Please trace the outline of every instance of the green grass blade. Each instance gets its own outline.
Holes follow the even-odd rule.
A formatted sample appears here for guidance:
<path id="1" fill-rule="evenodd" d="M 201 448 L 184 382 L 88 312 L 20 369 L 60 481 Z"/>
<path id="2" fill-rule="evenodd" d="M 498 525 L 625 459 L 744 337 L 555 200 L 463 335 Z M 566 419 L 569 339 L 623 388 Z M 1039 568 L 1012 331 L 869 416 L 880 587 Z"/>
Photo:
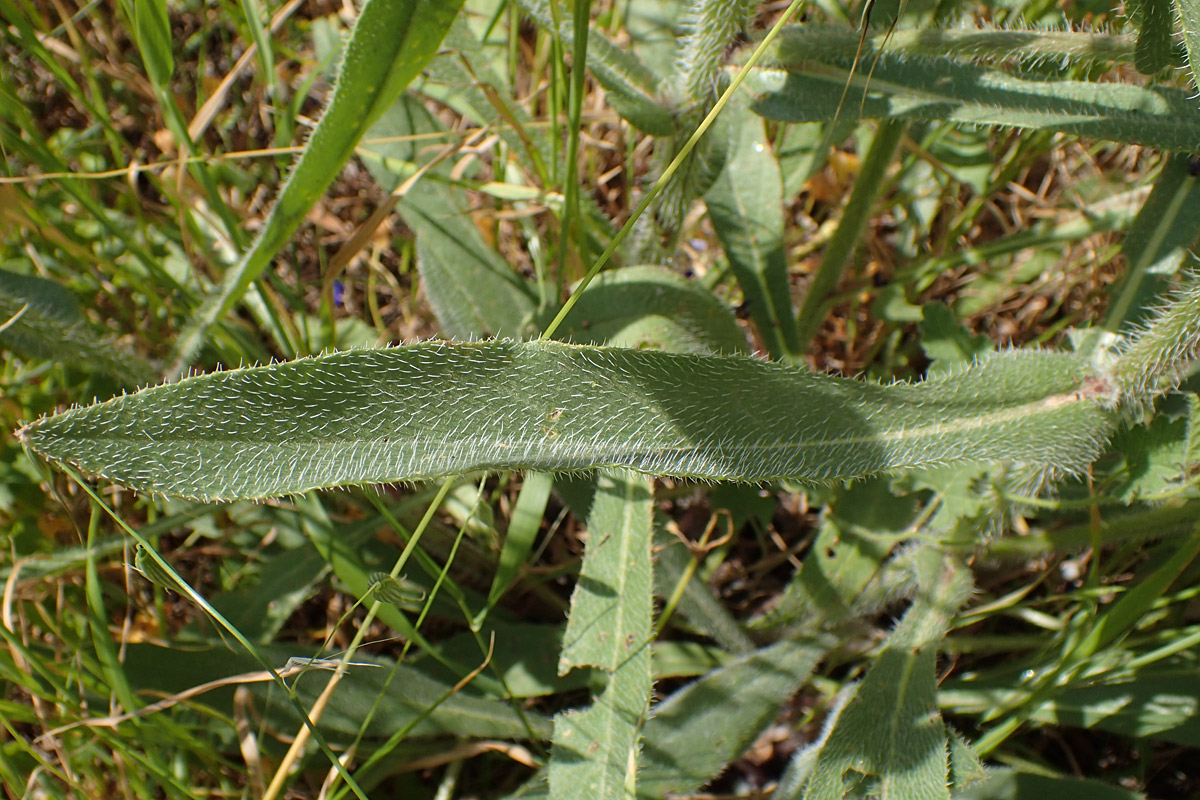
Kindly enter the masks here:
<path id="1" fill-rule="evenodd" d="M 551 760 L 548 768 L 551 798 L 577 798 L 581 791 L 589 798 L 624 798 L 633 791 L 638 767 L 638 734 L 648 706 L 652 685 L 650 644 L 652 607 L 651 543 L 653 524 L 653 496 L 647 478 L 626 471 L 608 470 L 601 473 L 588 522 L 588 539 L 581 575 L 574 593 L 558 669 L 560 676 L 577 667 L 597 666 L 610 673 L 608 685 L 589 709 L 564 714 L 556 719 Z"/>
<path id="2" fill-rule="evenodd" d="M 1151 612 L 1154 605 L 1187 568 L 1200 554 L 1200 530 L 1192 536 L 1179 543 L 1173 541 L 1162 547 L 1175 547 L 1175 552 L 1152 570 L 1147 570 L 1136 583 L 1111 606 L 1101 614 L 1086 636 L 1070 654 L 1078 663 L 1085 663 L 1101 649 L 1128 635 Z"/>
<path id="3" fill-rule="evenodd" d="M 137 0 L 131 4 L 137 44 L 146 71 L 152 82 L 157 86 L 167 86 L 171 80 L 174 72 L 173 44 L 165 0 Z"/>
<path id="4" fill-rule="evenodd" d="M 622 465 L 639 471 L 710 479 L 756 481 L 780 477 L 831 480 L 941 463 L 1014 459 L 1044 469 L 1081 470 L 1106 442 L 1113 421 L 1111 388 L 1077 355 L 1013 351 L 921 384 L 888 386 L 817 375 L 748 358 L 722 358 L 534 342 L 493 341 L 469 343 L 426 343 L 384 350 L 351 351 L 262 367 L 215 372 L 39 420 L 18 432 L 27 446 L 60 464 L 72 464 L 143 491 L 207 499 L 260 498 L 346 484 L 418 480 L 482 469 L 576 470 Z"/>
<path id="5" fill-rule="evenodd" d="M 512 512 L 490 591 L 488 596 L 487 609 L 494 607 L 518 576 L 532 550 L 543 519 L 553 486 L 553 476 L 548 473 L 531 471 L 525 474 L 523 483 Z M 476 627 L 482 624 L 483 618 L 476 620 Z"/>
<path id="6" fill-rule="evenodd" d="M 208 329 L 241 298 L 304 219 L 306 214 L 349 159 L 362 136 L 436 53 L 442 39 L 457 14 L 462 0 L 367 0 L 347 44 L 331 100 L 284 185 L 258 237 L 234 267 L 228 271 L 219 289 L 209 297 L 178 340 L 173 372 L 179 373 L 190 364 L 202 345 Z"/>
<path id="7" fill-rule="evenodd" d="M 746 300 L 749 312 L 772 358 L 799 358 L 804 355 L 797 334 L 791 298 L 787 259 L 784 248 L 783 181 L 778 162 L 766 138 L 763 123 L 750 112 L 744 101 L 735 98 L 726 109 L 722 121 L 731 139 L 724 168 L 704 198 L 710 220 Z"/>
<path id="8" fill-rule="evenodd" d="M 107 684 L 125 710 L 130 713 L 141 707 L 130 686 L 117 652 L 117 646 L 108 627 L 106 608 L 103 596 L 103 590 L 98 571 L 96 554 L 93 547 L 102 513 L 98 506 L 93 504 L 87 532 L 87 556 L 85 576 L 85 591 L 88 609 L 88 619 L 93 644 Z"/>
<path id="9" fill-rule="evenodd" d="M 261 78 L 274 94 L 278 88 L 278 81 L 275 70 L 274 52 L 271 37 L 263 20 L 269 16 L 260 0 L 241 0 L 240 6 L 250 37 L 256 48 L 256 54 L 259 64 Z"/>
<path id="10" fill-rule="evenodd" d="M 791 123 L 833 120 L 844 87 L 849 80 L 852 98 L 867 92 L 859 115 L 859 103 L 846 103 L 840 113 L 870 118 L 917 119 L 1040 130 L 1190 152 L 1200 140 L 1200 109 L 1185 91 L 1163 87 L 1067 80 L 1037 80 L 939 57 L 909 60 L 886 54 L 879 57 L 869 80 L 866 74 L 850 75 L 854 50 L 835 55 L 816 50 L 797 52 L 785 45 L 773 51 L 778 59 L 774 67 L 755 70 L 745 81 L 757 98 L 753 110 L 767 118 Z"/>

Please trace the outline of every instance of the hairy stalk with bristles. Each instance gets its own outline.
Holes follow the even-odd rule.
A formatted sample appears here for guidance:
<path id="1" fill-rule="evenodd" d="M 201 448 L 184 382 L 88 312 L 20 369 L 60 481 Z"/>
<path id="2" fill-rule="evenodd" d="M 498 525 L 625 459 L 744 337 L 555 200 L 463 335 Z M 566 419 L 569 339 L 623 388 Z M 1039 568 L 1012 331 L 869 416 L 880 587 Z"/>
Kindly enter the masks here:
<path id="1" fill-rule="evenodd" d="M 1124 405 L 1140 416 L 1148 409 L 1156 397 L 1178 385 L 1190 365 L 1200 354 L 1200 274 L 1191 271 L 1140 332 L 1134 335 L 1114 364 L 1113 376 L 1121 392 Z"/>
<path id="2" fill-rule="evenodd" d="M 673 89 L 680 107 L 675 136 L 661 138 L 656 144 L 656 175 L 672 160 L 691 132 L 712 107 L 722 88 L 721 76 L 727 50 L 747 26 L 758 3 L 754 0 L 691 0 L 681 15 L 682 35 L 676 59 L 676 70 Z M 664 188 L 645 221 L 636 232 L 630 249 L 633 260 L 653 263 L 669 257 L 675 246 L 676 237 L 694 200 L 710 186 L 722 164 L 722 153 L 708 142 L 701 142 L 688 162 L 681 167 Z"/>

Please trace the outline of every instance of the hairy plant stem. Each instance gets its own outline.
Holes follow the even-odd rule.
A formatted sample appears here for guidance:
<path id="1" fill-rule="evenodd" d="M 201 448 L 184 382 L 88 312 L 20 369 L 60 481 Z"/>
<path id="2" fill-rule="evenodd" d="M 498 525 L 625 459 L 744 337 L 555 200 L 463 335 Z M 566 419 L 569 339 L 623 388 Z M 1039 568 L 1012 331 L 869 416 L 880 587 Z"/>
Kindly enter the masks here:
<path id="1" fill-rule="evenodd" d="M 1124 405 L 1139 416 L 1144 415 L 1156 397 L 1178 385 L 1186 370 L 1200 353 L 1200 277 L 1192 273 L 1186 277 L 1183 284 L 1169 296 L 1159 311 L 1130 342 L 1117 358 L 1111 373 L 1119 387 Z"/>
<path id="2" fill-rule="evenodd" d="M 656 173 L 661 175 L 687 142 L 687 133 L 693 130 L 713 107 L 722 91 L 721 76 L 727 50 L 749 24 L 757 3 L 752 0 L 692 0 L 682 14 L 683 35 L 678 51 L 674 83 L 681 109 L 674 134 L 656 140 Z M 677 171 L 667 182 L 652 205 L 650 214 L 642 218 L 631 242 L 630 259 L 636 263 L 658 263 L 668 258 L 675 248 L 680 229 L 693 202 L 715 178 L 721 160 L 711 141 L 701 141 Z"/>

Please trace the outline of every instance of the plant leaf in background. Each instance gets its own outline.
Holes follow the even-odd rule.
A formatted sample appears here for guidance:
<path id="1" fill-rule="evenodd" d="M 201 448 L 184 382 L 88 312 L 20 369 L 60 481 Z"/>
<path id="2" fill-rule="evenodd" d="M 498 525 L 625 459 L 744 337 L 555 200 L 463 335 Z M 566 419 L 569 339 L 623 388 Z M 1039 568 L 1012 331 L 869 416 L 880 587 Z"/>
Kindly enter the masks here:
<path id="1" fill-rule="evenodd" d="M 635 55 L 613 44 L 593 27 L 589 31 L 587 46 L 587 65 L 597 80 L 606 89 L 608 101 L 626 121 L 648 134 L 659 136 L 670 135 L 675 132 L 675 121 L 670 107 L 657 96 L 658 77 L 639 61 Z M 574 31 L 572 22 L 567 18 L 557 30 L 547 0 L 517 0 L 517 5 L 542 29 L 554 31 L 570 50 L 574 48 Z"/>
<path id="2" fill-rule="evenodd" d="M 1130 6 L 1139 23 L 1139 29 L 1135 54 L 1135 62 L 1139 71 L 1147 75 L 1153 75 L 1163 70 L 1175 60 L 1176 50 L 1173 39 L 1172 0 L 1135 0 Z"/>
<path id="3" fill-rule="evenodd" d="M 492 336 L 522 337 L 525 333 L 523 325 L 536 307 L 532 289 L 485 241 L 468 213 L 465 192 L 427 175 L 396 203 L 401 214 L 416 236 L 418 266 L 427 296 L 445 336 L 464 339 Z M 420 134 L 444 133 L 444 129 L 415 97 L 405 95 L 387 109 L 371 130 L 371 138 L 390 140 L 372 145 L 363 157 L 381 187 L 391 192 L 433 156 L 421 153 L 421 141 L 410 138 Z"/>
<path id="4" fill-rule="evenodd" d="M 1001 70 L 961 63 L 944 56 L 910 60 L 887 54 L 879 55 L 868 84 L 866 76 L 848 77 L 856 43 L 852 38 L 817 30 L 807 25 L 785 31 L 776 43 L 774 66 L 755 69 L 745 82 L 756 98 L 752 109 L 768 119 L 789 122 L 831 121 L 837 112 L 847 79 L 857 92 L 867 91 L 860 115 L 857 103 L 846 103 L 841 109 L 842 116 L 933 120 L 1043 130 L 1189 152 L 1200 139 L 1200 110 L 1184 91 L 1165 87 L 1063 80 L 1040 80 L 1012 75 Z M 863 53 L 863 61 L 875 60 L 875 53 Z"/>
<path id="5" fill-rule="evenodd" d="M 671 352 L 716 355 L 744 354 L 748 352 L 745 336 L 727 307 L 708 290 L 668 269 L 654 266 L 634 266 L 600 273 L 586 288 L 556 331 L 556 338 L 566 342 L 636 349 L 659 349 Z"/>
<path id="6" fill-rule="evenodd" d="M 60 361 L 74 368 L 104 373 L 132 386 L 149 382 L 154 377 L 154 370 L 148 363 L 111 342 L 103 340 L 92 331 L 81 314 L 73 295 L 58 284 L 46 279 L 0 270 L 0 348 L 10 349 L 27 356 Z"/>
<path id="7" fill-rule="evenodd" d="M 250 248 L 224 276 L 221 286 L 205 302 L 178 339 L 172 371 L 178 374 L 190 365 L 203 344 L 209 328 L 237 303 L 303 221 L 306 214 L 351 156 L 359 140 L 436 53 L 445 34 L 458 13 L 463 0 L 368 0 L 362 8 L 346 47 L 336 83 L 328 105 L 278 195 L 269 215 Z"/>
<path id="8" fill-rule="evenodd" d="M 717 179 L 704 196 L 704 201 L 715 231 L 748 305 L 750 315 L 772 359 L 802 357 L 791 296 L 787 261 L 784 249 L 783 184 L 779 163 L 766 137 L 762 121 L 750 113 L 745 101 L 736 98 L 724 109 L 720 129 L 712 134 L 726 133 L 731 139 L 725 164 Z"/>
<path id="9" fill-rule="evenodd" d="M 1112 289 L 1105 329 L 1113 333 L 1134 331 L 1149 315 L 1156 302 L 1166 293 L 1188 255 L 1188 250 L 1200 236 L 1200 182 L 1191 173 L 1191 154 L 1179 153 L 1168 157 L 1148 197 L 1129 228 L 1122 244 L 1122 251 L 1128 265 L 1124 276 Z"/>
<path id="10" fill-rule="evenodd" d="M 958 800 L 1021 800 L 1039 798 L 1054 798 L 1058 800 L 1143 800 L 1143 795 L 1096 781 L 1045 775 L 1008 768 L 987 770 L 988 777 L 984 782 L 969 786 L 953 795 Z"/>
<path id="11" fill-rule="evenodd" d="M 826 634 L 786 639 L 737 659 L 684 687 L 656 706 L 645 727 L 642 768 L 638 776 L 638 796 L 649 799 L 688 794 L 709 782 L 747 749 L 778 713 L 781 706 L 808 678 L 813 668 L 835 643 L 835 637 Z"/>
<path id="12" fill-rule="evenodd" d="M 1183 40 L 1187 56 L 1187 60 L 1193 86 L 1200 89 L 1200 0 L 1174 0 L 1173 4 L 1180 20 Z"/>
<path id="13" fill-rule="evenodd" d="M 588 521 L 588 540 L 582 570 L 574 593 L 558 669 L 561 676 L 578 667 L 596 666 L 609 673 L 608 683 L 589 708 L 557 716 L 548 779 L 552 798 L 575 798 L 582 793 L 590 798 L 623 798 L 634 792 L 638 770 L 639 733 L 648 707 L 652 685 L 650 649 L 652 604 L 651 540 L 654 498 L 647 477 L 625 471 L 601 471 Z"/>
<path id="14" fill-rule="evenodd" d="M 200 376 L 36 421 L 19 432 L 22 441 L 48 458 L 149 492 L 205 499 L 261 498 L 347 484 L 418 480 L 482 469 L 526 468 L 565 471 L 620 465 L 651 474 L 748 481 L 787 477 L 824 481 L 963 460 L 994 461 L 1012 459 L 1050 472 L 1080 470 L 1098 454 L 1113 426 L 1111 386 L 1091 375 L 1088 362 L 1068 354 L 1014 350 L 922 384 L 886 386 L 816 375 L 756 360 L 499 340 L 474 343 L 427 343 L 384 350 L 334 353 L 322 357 Z"/>
<path id="15" fill-rule="evenodd" d="M 930 547 L 918 557 L 918 595 L 880 654 L 837 718 L 827 738 L 820 744 L 803 796 L 807 800 L 841 800 L 854 782 L 866 779 L 874 784 L 868 793 L 884 800 L 950 798 L 948 779 L 948 733 L 937 712 L 935 671 L 938 646 L 960 606 L 964 603 L 973 587 L 969 572 Z"/>

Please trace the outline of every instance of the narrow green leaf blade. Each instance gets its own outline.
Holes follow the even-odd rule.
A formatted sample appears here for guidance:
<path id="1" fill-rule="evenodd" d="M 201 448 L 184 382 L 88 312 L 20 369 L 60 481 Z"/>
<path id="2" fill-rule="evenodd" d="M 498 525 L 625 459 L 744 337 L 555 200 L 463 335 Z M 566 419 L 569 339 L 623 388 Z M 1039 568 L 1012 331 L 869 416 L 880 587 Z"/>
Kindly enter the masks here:
<path id="1" fill-rule="evenodd" d="M 309 210 L 337 175 L 364 133 L 433 57 L 462 4 L 462 0 L 366 0 L 346 47 L 338 77 L 329 103 L 283 187 L 258 237 L 236 265 L 227 272 L 220 287 L 203 305 L 179 339 L 175 368 L 179 372 L 191 363 L 202 344 L 208 328 L 235 305 L 301 223 Z"/>
<path id="2" fill-rule="evenodd" d="M 688 795 L 715 778 L 731 761 L 743 754 L 765 727 L 774 720 L 783 702 L 800 687 L 815 666 L 833 644 L 832 636 L 784 640 L 710 672 L 656 706 L 644 729 L 642 764 L 638 777 L 638 797 L 659 799 L 669 794 Z"/>
<path id="3" fill-rule="evenodd" d="M 731 139 L 724 168 L 704 198 L 710 219 L 747 302 L 749 312 L 770 354 L 775 358 L 802 356 L 792 304 L 786 255 L 784 250 L 783 181 L 778 162 L 766 137 L 762 120 L 753 116 L 739 94 L 725 109 L 723 123 Z"/>
<path id="4" fill-rule="evenodd" d="M 560 676 L 577 667 L 595 666 L 612 672 L 629 659 L 635 650 L 645 647 L 650 635 L 650 601 L 652 589 L 650 546 L 652 530 L 652 496 L 647 478 L 621 470 L 606 470 L 601 472 L 588 521 L 588 538 L 581 575 L 572 598 L 571 610 L 559 665 Z"/>
<path id="5" fill-rule="evenodd" d="M 643 472 L 725 480 L 756 481 L 780 477 L 831 480 L 951 462 L 1013 460 L 1050 470 L 1080 470 L 1097 455 L 1114 423 L 1112 388 L 1079 356 L 1035 351 L 1012 351 L 923 383 L 886 386 L 819 375 L 745 357 L 716 357 L 535 342 L 496 341 L 464 343 L 431 342 L 383 350 L 363 350 L 200 376 L 41 419 L 18 432 L 24 443 L 48 458 L 144 491 L 206 499 L 262 498 L 339 485 L 427 479 L 481 469 L 523 468 L 566 471 L 618 465 Z"/>
<path id="6" fill-rule="evenodd" d="M 155 86 L 166 87 L 172 78 L 174 67 L 171 30 L 165 0 L 137 0 L 133 4 L 135 29 L 138 48 L 148 75 Z"/>
<path id="7" fill-rule="evenodd" d="M 512 512 L 488 598 L 487 608 L 493 607 L 518 576 L 533 548 L 554 485 L 553 476 L 548 473 L 530 471 L 525 474 L 523 483 Z"/>
<path id="8" fill-rule="evenodd" d="M 608 685 L 589 710 L 566 713 L 556 719 L 549 776 L 551 798 L 593 797 L 618 799 L 632 793 L 638 769 L 638 735 L 647 709 L 652 685 L 650 646 L 652 603 L 651 548 L 653 500 L 648 478 L 623 470 L 604 470 L 598 478 L 597 491 L 588 520 L 588 538 L 582 571 L 574 595 L 558 669 L 560 676 L 577 667 L 597 666 L 611 673 Z"/>

